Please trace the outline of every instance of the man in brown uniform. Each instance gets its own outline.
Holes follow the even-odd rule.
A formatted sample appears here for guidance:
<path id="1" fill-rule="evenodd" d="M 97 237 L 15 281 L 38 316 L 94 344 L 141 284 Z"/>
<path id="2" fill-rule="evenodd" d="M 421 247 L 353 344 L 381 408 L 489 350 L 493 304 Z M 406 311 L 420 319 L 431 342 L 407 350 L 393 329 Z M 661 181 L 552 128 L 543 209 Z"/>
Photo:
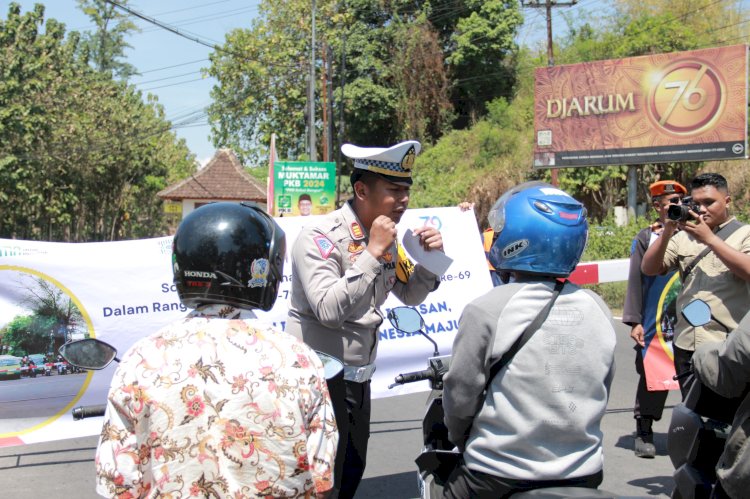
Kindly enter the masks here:
<path id="1" fill-rule="evenodd" d="M 693 208 L 688 221 L 677 221 L 666 218 L 662 235 L 655 240 L 644 254 L 640 269 L 647 275 L 658 275 L 674 269 L 679 269 L 683 288 L 677 298 L 677 319 L 673 344 L 675 368 L 678 376 L 690 370 L 691 358 L 698 345 L 726 339 L 728 333 L 736 328 L 747 311 L 747 305 L 750 301 L 750 226 L 739 223 L 728 213 L 731 201 L 726 179 L 719 174 L 705 173 L 694 178 L 689 185 Z M 711 307 L 712 321 L 701 327 L 692 327 L 681 314 L 682 309 L 694 299 L 702 299 Z M 680 383 L 683 399 L 690 385 L 684 384 L 685 377 L 681 375 Z"/>
<path id="2" fill-rule="evenodd" d="M 355 161 L 351 179 L 355 197 L 314 225 L 305 227 L 300 233 L 292 250 L 292 286 L 287 331 L 300 338 L 313 348 L 341 359 L 344 364 L 345 388 L 330 387 L 340 434 L 334 477 L 340 498 L 353 497 L 365 468 L 370 419 L 370 383 L 377 351 L 377 331 L 384 318 L 379 309 L 391 291 L 406 305 L 418 305 L 438 286 L 440 277 L 408 259 L 397 239 L 396 225 L 408 206 L 412 164 L 421 147 L 417 141 L 407 141 L 388 148 L 362 148 L 345 143 L 341 151 Z M 413 229 L 426 250 L 443 251 L 441 233 L 431 226 Z"/>

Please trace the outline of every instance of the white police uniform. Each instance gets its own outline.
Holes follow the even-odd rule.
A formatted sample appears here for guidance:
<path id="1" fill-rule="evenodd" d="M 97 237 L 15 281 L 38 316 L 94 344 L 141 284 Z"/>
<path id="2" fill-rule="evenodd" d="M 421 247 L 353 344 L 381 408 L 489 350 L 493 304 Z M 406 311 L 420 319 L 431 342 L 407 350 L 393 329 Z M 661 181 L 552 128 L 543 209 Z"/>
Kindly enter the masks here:
<path id="1" fill-rule="evenodd" d="M 383 320 L 380 308 L 391 291 L 406 305 L 418 305 L 439 283 L 438 277 L 419 265 L 414 265 L 396 242 L 382 258 L 377 259 L 367 252 L 368 234 L 355 214 L 350 201 L 314 226 L 305 227 L 300 233 L 292 249 L 292 288 L 287 331 L 300 338 L 313 348 L 341 359 L 345 365 L 345 377 L 351 381 L 365 382 L 372 374 L 377 349 L 378 329 Z M 415 155 L 419 142 L 408 141 L 389 148 L 360 148 L 346 144 L 341 151 L 355 157 L 355 167 L 377 172 L 387 171 L 390 177 L 399 177 L 410 182 L 411 155 Z M 351 369 L 352 365 L 368 369 Z"/>
<path id="2" fill-rule="evenodd" d="M 369 381 L 374 371 L 378 340 L 378 328 L 384 319 L 379 309 L 392 290 L 405 304 L 416 305 L 438 286 L 439 279 L 420 265 L 413 266 L 396 242 L 379 260 L 366 251 L 369 235 L 354 211 L 352 200 L 341 208 L 329 214 L 320 222 L 301 231 L 292 249 L 292 290 L 286 331 L 301 339 L 313 348 L 341 359 L 344 363 L 344 383 L 328 383 L 340 436 L 334 473 L 334 497 L 341 499 L 353 498 L 365 470 L 371 411 Z M 415 141 L 408 141 L 389 148 L 361 148 L 348 144 L 342 146 L 342 152 L 354 160 L 355 168 L 376 173 L 395 183 L 411 185 L 411 167 L 421 145 Z"/>

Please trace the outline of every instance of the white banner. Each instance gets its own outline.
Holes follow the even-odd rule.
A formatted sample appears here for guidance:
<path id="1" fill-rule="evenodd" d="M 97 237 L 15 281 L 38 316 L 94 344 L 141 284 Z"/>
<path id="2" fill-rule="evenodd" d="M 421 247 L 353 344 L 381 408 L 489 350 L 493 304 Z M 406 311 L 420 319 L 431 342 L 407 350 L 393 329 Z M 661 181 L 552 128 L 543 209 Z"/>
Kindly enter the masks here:
<path id="1" fill-rule="evenodd" d="M 171 265 L 171 237 L 106 243 L 52 243 L 0 239 L 0 335 L 34 326 L 29 319 L 45 314 L 41 311 L 53 301 L 57 307 L 72 304 L 74 309 L 67 328 L 50 329 L 50 344 L 87 335 L 101 339 L 115 346 L 122 355 L 136 340 L 185 315 L 187 311 L 180 303 L 172 282 Z M 75 406 L 103 404 L 116 363 L 102 371 L 61 375 L 54 369 L 49 377 L 41 373 L 36 378 L 6 379 L 0 354 L 0 446 L 28 443 L 98 434 L 101 427 L 101 418 L 74 422 L 70 413 Z M 454 261 L 443 277 L 440 287 L 418 307 L 426 322 L 427 333 L 437 342 L 441 354 L 449 354 L 461 312 L 466 304 L 492 287 L 473 211 L 461 212 L 458 208 L 408 209 L 399 225 L 399 233 L 428 224 L 437 227 L 443 234 L 445 251 Z M 386 321 L 380 328 L 377 367 L 372 386 L 373 397 L 384 397 L 428 390 L 427 381 L 387 389 L 396 374 L 427 368 L 426 359 L 434 352 L 431 343 L 421 336 L 403 337 Z M 287 258 L 284 279 L 274 309 L 260 316 L 284 328 L 291 280 L 291 265 Z M 291 248 L 302 226 L 315 221 L 316 217 L 289 217 L 276 219 L 287 235 L 287 248 Z M 383 312 L 402 304 L 392 295 L 383 308 Z M 0 348 L 8 344 L 0 336 Z"/>

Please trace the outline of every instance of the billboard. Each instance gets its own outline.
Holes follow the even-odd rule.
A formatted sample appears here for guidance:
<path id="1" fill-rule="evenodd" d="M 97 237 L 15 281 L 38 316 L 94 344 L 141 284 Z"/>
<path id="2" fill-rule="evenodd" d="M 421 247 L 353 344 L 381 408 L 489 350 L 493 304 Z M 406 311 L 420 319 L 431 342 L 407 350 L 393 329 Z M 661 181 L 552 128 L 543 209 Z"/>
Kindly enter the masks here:
<path id="1" fill-rule="evenodd" d="M 707 49 L 541 68 L 535 70 L 535 122 L 534 167 L 539 168 L 656 163 L 747 158 L 747 125 L 748 79 L 747 44 Z"/>
<path id="2" fill-rule="evenodd" d="M 320 215 L 335 210 L 336 186 L 336 166 L 334 162 L 303 162 L 275 161 L 273 168 L 273 177 L 274 181 L 273 192 L 273 216 L 293 216 Z"/>

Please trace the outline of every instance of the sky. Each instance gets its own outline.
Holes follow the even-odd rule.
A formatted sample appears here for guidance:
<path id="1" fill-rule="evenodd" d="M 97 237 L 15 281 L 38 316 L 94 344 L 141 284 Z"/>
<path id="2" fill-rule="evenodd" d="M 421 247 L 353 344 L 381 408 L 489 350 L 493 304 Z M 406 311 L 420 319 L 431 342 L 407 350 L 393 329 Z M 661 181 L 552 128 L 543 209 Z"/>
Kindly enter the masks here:
<path id="1" fill-rule="evenodd" d="M 205 164 L 216 151 L 210 140 L 210 129 L 204 109 L 211 103 L 210 91 L 216 79 L 202 77 L 200 69 L 208 67 L 210 48 L 182 37 L 142 20 L 132 18 L 141 31 L 132 33 L 127 41 L 132 47 L 125 52 L 127 62 L 134 66 L 140 74 L 129 81 L 145 93 L 154 93 L 164 108 L 167 119 L 171 121 L 178 137 L 183 138 L 200 163 Z M 226 33 L 236 28 L 249 27 L 253 18 L 257 15 L 258 0 L 131 0 L 129 8 L 176 28 L 187 35 L 217 45 L 223 45 Z M 45 4 L 45 19 L 53 18 L 66 24 L 68 30 L 85 31 L 94 29 L 94 25 L 78 7 L 76 0 L 16 0 L 25 12 L 32 9 L 35 3 Z M 526 21 L 518 36 L 518 43 L 530 46 L 544 45 L 546 38 L 546 25 L 544 8 L 525 8 L 524 13 Z M 580 0 L 576 6 L 553 8 L 553 34 L 558 37 L 566 27 L 561 13 L 574 14 L 579 11 L 586 11 L 612 0 Z M 0 0 L 0 16 L 6 18 L 9 0 Z"/>

